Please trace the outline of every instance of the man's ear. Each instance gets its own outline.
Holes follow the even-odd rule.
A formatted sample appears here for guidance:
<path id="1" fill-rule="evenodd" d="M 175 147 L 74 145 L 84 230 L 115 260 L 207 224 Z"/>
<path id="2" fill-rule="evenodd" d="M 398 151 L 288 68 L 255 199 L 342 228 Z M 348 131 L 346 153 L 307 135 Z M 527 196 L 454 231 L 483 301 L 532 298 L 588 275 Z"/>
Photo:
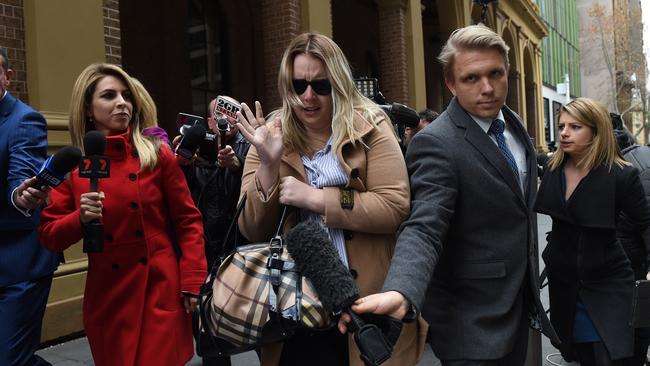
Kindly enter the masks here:
<path id="1" fill-rule="evenodd" d="M 6 81 L 6 85 L 4 86 L 8 87 L 9 86 L 12 79 L 13 79 L 14 73 L 13 69 L 10 68 L 5 71 Z"/>

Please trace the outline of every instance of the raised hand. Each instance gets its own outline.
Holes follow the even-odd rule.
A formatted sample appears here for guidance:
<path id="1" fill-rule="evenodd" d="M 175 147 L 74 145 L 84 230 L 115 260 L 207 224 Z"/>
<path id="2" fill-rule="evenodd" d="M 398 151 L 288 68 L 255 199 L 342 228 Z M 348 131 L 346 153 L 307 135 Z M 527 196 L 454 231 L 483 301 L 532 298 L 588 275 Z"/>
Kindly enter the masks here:
<path id="1" fill-rule="evenodd" d="M 237 112 L 237 123 L 239 130 L 244 136 L 256 149 L 260 160 L 260 165 L 255 174 L 260 183 L 264 195 L 267 195 L 270 190 L 277 181 L 278 177 L 281 158 L 283 151 L 283 138 L 281 122 L 279 116 L 270 122 L 265 121 L 261 105 L 257 100 L 256 103 L 256 113 L 255 117 L 247 104 L 242 103 L 242 111 L 245 113 Z"/>
<path id="2" fill-rule="evenodd" d="M 281 122 L 279 116 L 270 122 L 266 121 L 263 114 L 261 104 L 257 101 L 255 102 L 256 110 L 255 116 L 246 104 L 242 103 L 242 112 L 237 112 L 239 130 L 244 136 L 257 150 L 260 160 L 261 165 L 270 167 L 279 165 L 283 150 L 283 138 Z"/>

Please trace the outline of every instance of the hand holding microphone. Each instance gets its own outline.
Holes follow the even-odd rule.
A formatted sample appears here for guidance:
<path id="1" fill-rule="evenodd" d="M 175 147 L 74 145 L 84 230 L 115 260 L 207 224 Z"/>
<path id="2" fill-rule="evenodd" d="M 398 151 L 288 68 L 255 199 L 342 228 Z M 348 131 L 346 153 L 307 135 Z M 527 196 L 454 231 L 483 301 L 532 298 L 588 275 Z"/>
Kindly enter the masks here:
<path id="1" fill-rule="evenodd" d="M 101 131 L 90 131 L 84 137 L 84 149 L 86 155 L 82 158 L 79 169 L 79 177 L 90 179 L 90 192 L 82 194 L 80 198 L 80 219 L 83 224 L 84 235 L 83 250 L 84 253 L 97 253 L 103 251 L 104 237 L 104 227 L 100 220 L 102 209 L 103 192 L 98 192 L 98 184 L 100 178 L 108 178 L 110 175 L 110 161 L 107 157 L 103 156 L 106 146 L 106 137 Z"/>
<path id="2" fill-rule="evenodd" d="M 98 222 L 102 217 L 103 201 L 105 197 L 104 192 L 89 192 L 81 194 L 80 199 L 80 221 L 84 224 L 89 224 L 93 222 Z"/>
<path id="3" fill-rule="evenodd" d="M 14 193 L 13 201 L 18 208 L 25 210 L 33 210 L 45 204 L 50 192 L 52 188 L 48 186 L 43 186 L 39 189 L 35 188 L 38 183 L 36 176 L 25 180 L 17 187 Z"/>
<path id="4" fill-rule="evenodd" d="M 361 358 L 366 365 L 379 365 L 391 357 L 393 348 L 401 331 L 401 321 L 386 316 L 367 314 L 360 316 L 351 309 L 352 304 L 359 298 L 359 290 L 350 273 L 341 261 L 339 256 L 330 240 L 328 235 L 319 223 L 310 221 L 300 223 L 290 230 L 286 238 L 286 246 L 301 273 L 311 281 L 324 307 L 334 314 L 344 311 L 350 315 L 349 331 L 354 334 L 354 339 L 360 351 Z"/>
<path id="5" fill-rule="evenodd" d="M 44 204 L 52 188 L 56 187 L 64 181 L 65 175 L 76 167 L 81 157 L 81 151 L 76 147 L 70 146 L 66 146 L 55 153 L 46 160 L 36 176 L 25 180 L 16 189 L 14 195 L 14 202 L 19 208 L 30 210 L 35 209 Z"/>

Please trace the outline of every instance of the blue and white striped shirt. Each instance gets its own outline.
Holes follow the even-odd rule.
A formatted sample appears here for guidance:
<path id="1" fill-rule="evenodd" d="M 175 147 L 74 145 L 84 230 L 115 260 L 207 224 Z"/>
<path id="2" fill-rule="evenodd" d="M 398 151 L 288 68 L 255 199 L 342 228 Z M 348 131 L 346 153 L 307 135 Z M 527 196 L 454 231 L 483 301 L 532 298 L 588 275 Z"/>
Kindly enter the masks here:
<path id="1" fill-rule="evenodd" d="M 315 153 L 311 160 L 308 156 L 300 155 L 304 166 L 308 184 L 313 187 L 317 188 L 343 186 L 347 185 L 348 178 L 335 155 L 331 144 L 332 140 L 331 137 L 325 148 Z M 324 218 L 319 214 L 308 210 L 302 209 L 300 215 L 302 221 L 314 221 L 319 222 L 327 229 L 329 236 L 337 250 L 343 263 L 348 267 L 348 261 L 343 230 L 334 228 L 329 228 L 324 225 Z"/>

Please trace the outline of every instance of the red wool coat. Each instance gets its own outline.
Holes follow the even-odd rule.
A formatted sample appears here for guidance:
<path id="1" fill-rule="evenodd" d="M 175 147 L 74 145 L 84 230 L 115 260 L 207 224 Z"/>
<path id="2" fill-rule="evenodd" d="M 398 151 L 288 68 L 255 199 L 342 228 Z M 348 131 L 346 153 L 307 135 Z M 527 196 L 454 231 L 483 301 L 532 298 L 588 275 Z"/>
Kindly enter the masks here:
<path id="1" fill-rule="evenodd" d="M 193 346 L 190 317 L 183 309 L 181 290 L 197 294 L 206 274 L 201 215 L 194 205 L 183 175 L 170 149 L 165 145 L 160 147 L 158 164 L 152 172 L 146 169 L 140 172 L 136 149 L 129 142 L 128 134 L 107 137 L 106 155 L 111 159 L 110 178 L 99 180 L 99 190 L 104 192 L 103 220 L 105 233 L 104 252 L 90 254 L 83 308 L 84 323 L 95 364 L 99 366 L 154 365 L 183 365 L 193 356 Z M 80 221 L 79 204 L 80 194 L 89 191 L 89 179 L 79 177 L 76 169 L 68 179 L 51 193 L 51 202 L 43 212 L 39 232 L 41 242 L 51 251 L 61 251 L 82 239 L 83 233 Z M 170 227 L 172 222 L 182 254 L 179 260 L 173 248 Z"/>

